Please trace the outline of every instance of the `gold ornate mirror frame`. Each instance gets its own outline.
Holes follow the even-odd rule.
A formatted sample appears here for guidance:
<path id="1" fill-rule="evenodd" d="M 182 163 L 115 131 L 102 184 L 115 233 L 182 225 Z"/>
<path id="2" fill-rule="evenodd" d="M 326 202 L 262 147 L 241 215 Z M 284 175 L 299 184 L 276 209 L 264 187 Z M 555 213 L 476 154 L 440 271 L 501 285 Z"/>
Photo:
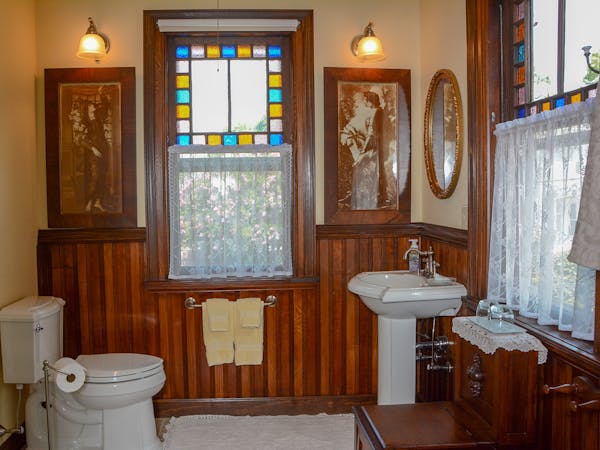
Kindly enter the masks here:
<path id="1" fill-rule="evenodd" d="M 437 197 L 441 199 L 449 198 L 455 190 L 459 178 L 462 161 L 463 145 L 463 120 L 462 103 L 458 83 L 454 73 L 446 68 L 437 71 L 430 82 L 427 95 L 424 121 L 424 139 L 426 171 L 431 191 Z M 448 182 L 439 180 L 436 171 L 436 164 L 444 164 L 445 161 L 435 161 L 434 145 L 442 145 L 446 147 L 446 142 L 434 142 L 434 121 L 438 121 L 436 126 L 440 126 L 440 119 L 445 137 L 447 131 L 453 140 L 448 143 L 454 143 L 454 162 Z M 443 115 L 434 114 L 437 95 L 441 94 L 439 90 L 440 85 L 445 83 L 449 88 L 442 91 L 443 99 Z M 447 113 L 455 113 L 450 115 Z"/>

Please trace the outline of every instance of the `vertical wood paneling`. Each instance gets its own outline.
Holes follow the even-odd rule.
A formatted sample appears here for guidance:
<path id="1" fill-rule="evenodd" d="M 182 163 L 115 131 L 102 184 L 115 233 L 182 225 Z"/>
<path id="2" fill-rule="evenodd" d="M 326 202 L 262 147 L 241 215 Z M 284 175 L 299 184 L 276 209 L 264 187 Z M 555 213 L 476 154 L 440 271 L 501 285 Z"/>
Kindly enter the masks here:
<path id="1" fill-rule="evenodd" d="M 328 297 L 330 290 L 329 275 L 321 270 L 320 277 L 320 287 L 319 291 L 320 295 L 319 308 L 319 351 L 320 355 L 319 362 L 319 376 L 320 388 L 319 393 L 326 396 L 330 392 L 331 378 L 332 373 L 331 370 L 331 346 L 331 327 L 329 326 L 331 319 L 332 302 L 322 300 Z M 329 241 L 320 239 L 318 247 L 319 261 L 319 267 L 327 267 L 331 264 L 329 257 L 331 253 L 329 249 Z"/>
<path id="2" fill-rule="evenodd" d="M 277 311 L 275 311 L 278 307 L 273 308 L 269 308 L 264 312 L 265 326 L 266 355 L 265 355 L 267 391 L 265 395 L 272 397 L 277 396 L 278 391 L 277 386 L 278 373 L 277 370 L 277 358 L 279 346 L 278 337 L 278 324 Z"/>
<path id="3" fill-rule="evenodd" d="M 303 324 L 303 309 L 304 299 L 301 292 L 293 294 L 293 369 L 293 396 L 300 396 L 304 395 L 304 359 L 304 342 L 303 338 L 305 332 Z"/>
<path id="4" fill-rule="evenodd" d="M 106 269 L 104 275 L 104 289 L 106 293 L 105 300 L 105 311 L 106 317 L 113 317 L 117 320 L 106 320 L 106 330 L 107 352 L 115 352 L 119 341 L 119 334 L 122 333 L 125 338 L 125 330 L 120 329 L 117 319 L 120 321 L 121 315 L 117 313 L 115 303 L 117 298 L 114 283 L 114 273 L 111 264 L 113 260 L 113 246 L 109 243 L 103 245 L 103 265 Z M 119 291 L 125 293 L 127 291 Z"/>
<path id="5" fill-rule="evenodd" d="M 263 289 L 196 292 L 146 291 L 144 285 L 146 255 L 144 241 L 137 239 L 119 238 L 119 232 L 111 232 L 107 239 L 73 239 L 39 242 L 40 295 L 57 295 L 65 300 L 65 354 L 74 357 L 81 353 L 130 352 L 153 354 L 164 358 L 167 381 L 158 398 L 171 399 L 353 395 L 374 395 L 377 390 L 377 319 L 356 296 L 347 290 L 347 283 L 358 271 L 400 269 L 405 263 L 401 258 L 409 235 L 391 231 L 374 235 L 356 234 L 351 231 L 337 236 L 323 236 L 316 242 L 320 280 L 318 284 L 280 289 Z M 233 364 L 208 367 L 204 350 L 201 309 L 188 310 L 183 307 L 185 297 L 194 296 L 198 302 L 211 297 L 223 297 L 233 300 L 242 297 L 264 297 L 274 293 L 278 298 L 277 307 L 265 309 L 264 357 L 262 365 L 238 367 Z M 441 258 L 463 262 L 467 250 L 453 247 L 447 252 L 443 244 L 436 243 Z"/>

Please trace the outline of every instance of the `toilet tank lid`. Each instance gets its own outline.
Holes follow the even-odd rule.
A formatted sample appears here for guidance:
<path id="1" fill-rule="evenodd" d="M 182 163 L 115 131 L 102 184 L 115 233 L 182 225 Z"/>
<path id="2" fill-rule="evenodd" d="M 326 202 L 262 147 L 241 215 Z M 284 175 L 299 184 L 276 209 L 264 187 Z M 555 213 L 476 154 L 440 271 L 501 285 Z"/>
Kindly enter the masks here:
<path id="1" fill-rule="evenodd" d="M 162 358 L 150 355 L 131 353 L 108 353 L 106 354 L 80 355 L 76 358 L 77 362 L 84 366 L 86 370 L 86 377 L 101 378 L 111 378 L 137 374 L 151 370 L 163 364 Z"/>
<path id="2" fill-rule="evenodd" d="M 0 322 L 19 322 L 36 321 L 56 313 L 66 304 L 63 299 L 51 296 L 29 296 L 24 298 L 6 306 L 0 310 Z"/>

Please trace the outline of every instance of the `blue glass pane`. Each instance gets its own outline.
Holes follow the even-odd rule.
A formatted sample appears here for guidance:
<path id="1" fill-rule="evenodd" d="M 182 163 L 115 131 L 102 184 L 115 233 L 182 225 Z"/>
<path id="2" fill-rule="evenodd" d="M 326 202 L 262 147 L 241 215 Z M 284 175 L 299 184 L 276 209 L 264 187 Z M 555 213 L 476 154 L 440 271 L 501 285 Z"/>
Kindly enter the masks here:
<path id="1" fill-rule="evenodd" d="M 188 90 L 177 90 L 176 93 L 176 102 L 179 103 L 190 103 L 190 94 Z"/>
<path id="2" fill-rule="evenodd" d="M 279 46 L 269 46 L 268 49 L 268 57 L 273 58 L 280 58 L 281 56 L 281 47 Z"/>
<path id="3" fill-rule="evenodd" d="M 269 102 L 280 103 L 282 102 L 282 90 L 280 89 L 269 89 Z"/>
<path id="4" fill-rule="evenodd" d="M 525 49 L 524 44 L 520 44 L 517 49 L 517 62 L 520 63 L 524 62 L 525 58 Z"/>
<path id="5" fill-rule="evenodd" d="M 223 138 L 224 145 L 228 146 L 237 145 L 237 135 L 224 135 Z"/>
<path id="6" fill-rule="evenodd" d="M 282 145 L 283 143 L 283 135 L 281 134 L 271 134 L 269 139 L 270 145 Z"/>
<path id="7" fill-rule="evenodd" d="M 177 144 L 180 145 L 190 145 L 190 136 L 188 135 L 178 135 L 177 138 Z"/>
<path id="8" fill-rule="evenodd" d="M 557 108 L 565 106 L 565 97 L 556 99 L 555 103 L 555 107 Z"/>
<path id="9" fill-rule="evenodd" d="M 526 115 L 526 111 L 524 107 L 517 109 L 517 117 L 520 118 L 524 118 Z"/>
<path id="10" fill-rule="evenodd" d="M 185 46 L 180 46 L 176 47 L 176 57 L 179 58 L 188 58 L 189 56 L 189 47 Z"/>
<path id="11" fill-rule="evenodd" d="M 222 57 L 227 58 L 234 58 L 236 55 L 235 46 L 226 45 L 222 45 Z"/>

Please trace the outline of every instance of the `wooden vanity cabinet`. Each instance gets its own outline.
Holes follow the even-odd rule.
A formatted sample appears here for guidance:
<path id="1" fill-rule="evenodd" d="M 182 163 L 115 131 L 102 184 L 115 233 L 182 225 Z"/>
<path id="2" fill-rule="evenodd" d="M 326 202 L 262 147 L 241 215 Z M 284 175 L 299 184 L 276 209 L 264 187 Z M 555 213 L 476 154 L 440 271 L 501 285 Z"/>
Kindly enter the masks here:
<path id="1" fill-rule="evenodd" d="M 455 397 L 454 401 L 459 407 L 472 411 L 480 417 L 489 425 L 492 434 L 500 447 L 512 448 L 528 447 L 536 443 L 537 406 L 539 385 L 538 356 L 536 351 L 524 352 L 499 349 L 492 355 L 483 353 L 479 348 L 456 336 L 461 342 L 456 347 Z"/>

